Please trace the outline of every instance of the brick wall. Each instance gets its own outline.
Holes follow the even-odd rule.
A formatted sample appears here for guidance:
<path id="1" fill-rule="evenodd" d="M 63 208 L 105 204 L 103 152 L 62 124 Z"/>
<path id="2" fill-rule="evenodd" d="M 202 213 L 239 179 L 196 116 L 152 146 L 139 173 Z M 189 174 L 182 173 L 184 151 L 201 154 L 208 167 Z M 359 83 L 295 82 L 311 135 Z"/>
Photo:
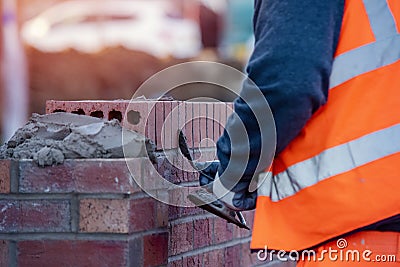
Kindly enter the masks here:
<path id="1" fill-rule="evenodd" d="M 31 160 L 15 161 L 4 160 L 0 162 L 1 197 L 0 204 L 0 266 L 200 266 L 253 266 L 258 262 L 249 252 L 249 231 L 242 230 L 197 208 L 184 208 L 166 205 L 149 197 L 134 183 L 123 159 L 109 160 L 95 160 L 69 160 L 62 165 L 40 169 Z M 148 175 L 146 171 L 146 159 L 131 159 L 130 164 L 137 165 L 138 175 Z M 163 160 L 159 160 L 158 169 L 169 170 Z M 251 226 L 252 213 L 244 213 Z M 195 175 L 187 175 L 187 182 L 196 180 Z"/>
<path id="2" fill-rule="evenodd" d="M 170 150 L 159 151 L 154 171 L 146 158 L 122 159 L 92 159 L 68 160 L 62 165 L 40 168 L 32 160 L 0 160 L 0 266 L 41 266 L 96 266 L 232 266 L 270 266 L 275 263 L 261 263 L 249 251 L 250 232 L 239 228 L 198 208 L 185 208 L 164 204 L 150 197 L 144 193 L 135 181 L 150 182 L 157 172 L 173 183 L 190 186 L 197 183 L 197 174 L 181 169 L 186 162 L 176 154 L 176 147 L 171 138 Z M 126 121 L 125 115 L 126 102 L 97 103 L 91 102 L 68 103 L 50 102 L 47 107 L 48 112 L 60 109 L 70 112 L 81 108 L 86 115 L 98 110 L 108 115 L 110 110 L 119 111 L 123 114 L 121 121 Z M 185 125 L 187 131 L 192 130 L 191 142 L 199 147 L 201 136 L 207 136 L 214 140 L 217 136 L 213 123 L 212 131 L 201 131 L 209 121 L 200 121 Z M 199 106 L 199 113 L 204 108 L 206 114 L 213 109 L 213 115 L 224 113 L 222 121 L 226 120 L 226 104 L 204 104 L 183 103 L 183 108 Z M 160 102 L 164 111 L 155 113 L 154 120 L 158 120 L 157 116 L 165 116 L 170 107 L 178 104 L 171 102 Z M 202 159 L 214 159 L 215 153 L 211 148 L 202 151 Z M 173 190 L 164 189 L 157 191 L 169 198 L 178 197 Z M 251 227 L 253 215 L 252 211 L 244 213 Z M 159 132 L 150 133 L 147 130 L 146 134 L 158 140 Z M 140 102 L 136 107 L 138 111 L 146 102 Z M 200 151 L 196 150 L 196 157 L 200 157 Z"/>

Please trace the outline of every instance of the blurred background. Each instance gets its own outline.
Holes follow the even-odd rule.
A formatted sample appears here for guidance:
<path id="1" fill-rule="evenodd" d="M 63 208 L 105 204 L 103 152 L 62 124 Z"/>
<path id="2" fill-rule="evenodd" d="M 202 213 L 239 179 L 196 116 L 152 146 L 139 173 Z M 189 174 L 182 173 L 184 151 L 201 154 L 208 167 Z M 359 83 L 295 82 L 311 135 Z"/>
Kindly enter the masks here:
<path id="1" fill-rule="evenodd" d="M 183 62 L 201 60 L 220 62 L 243 71 L 253 45 L 252 24 L 253 1 L 245 0 L 0 0 L 0 62 L 0 113 L 0 142 L 6 141 L 15 130 L 25 122 L 32 112 L 45 113 L 45 100 L 130 99 L 138 87 L 149 77 L 168 66 Z M 176 99 L 184 100 L 199 96 L 208 96 L 223 101 L 232 101 L 235 95 L 224 89 L 210 85 L 203 86 L 189 85 L 183 90 L 174 90 L 170 95 Z"/>

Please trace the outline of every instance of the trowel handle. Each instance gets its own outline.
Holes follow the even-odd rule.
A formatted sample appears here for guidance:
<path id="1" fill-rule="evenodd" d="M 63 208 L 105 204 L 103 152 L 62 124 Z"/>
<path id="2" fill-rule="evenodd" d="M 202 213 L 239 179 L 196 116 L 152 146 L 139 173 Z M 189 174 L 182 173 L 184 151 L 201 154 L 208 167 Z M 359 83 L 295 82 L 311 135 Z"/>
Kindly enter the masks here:
<path id="1" fill-rule="evenodd" d="M 236 212 L 236 214 L 238 218 L 241 223 L 247 226 L 246 220 L 245 219 L 242 213 L 240 212 Z"/>

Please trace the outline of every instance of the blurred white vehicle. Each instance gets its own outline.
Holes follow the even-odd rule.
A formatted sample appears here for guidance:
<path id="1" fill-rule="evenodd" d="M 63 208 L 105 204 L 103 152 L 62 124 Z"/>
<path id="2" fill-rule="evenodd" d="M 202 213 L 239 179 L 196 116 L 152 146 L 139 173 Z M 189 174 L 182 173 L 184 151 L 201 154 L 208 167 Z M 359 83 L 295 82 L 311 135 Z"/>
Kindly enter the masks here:
<path id="1" fill-rule="evenodd" d="M 80 0 L 60 3 L 46 10 L 23 25 L 22 30 L 22 36 L 25 43 L 44 52 L 59 52 L 71 48 L 87 53 L 94 53 L 105 47 L 122 46 L 128 49 L 142 51 L 157 57 L 163 57 L 172 56 L 178 58 L 186 58 L 196 56 L 201 48 L 201 39 L 199 27 L 195 21 L 170 16 L 173 12 L 173 6 L 166 0 Z"/>

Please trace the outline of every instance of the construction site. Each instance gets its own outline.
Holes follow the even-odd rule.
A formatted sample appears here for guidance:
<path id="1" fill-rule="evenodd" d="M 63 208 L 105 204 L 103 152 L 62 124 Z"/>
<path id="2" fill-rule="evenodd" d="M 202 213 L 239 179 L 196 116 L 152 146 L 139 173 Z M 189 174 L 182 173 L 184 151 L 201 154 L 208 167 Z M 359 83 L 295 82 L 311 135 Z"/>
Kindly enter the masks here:
<path id="1" fill-rule="evenodd" d="M 398 140 L 400 117 L 394 110 L 400 104 L 399 97 L 387 98 L 398 91 L 400 6 L 396 1 L 335 1 L 322 7 L 307 0 L 302 6 L 290 1 L 204 0 L 0 0 L 0 267 L 95 267 L 218 266 L 225 267 L 400 266 L 400 219 L 398 167 L 400 149 Z M 298 25 L 298 32 L 293 32 L 293 25 Z M 389 92 L 382 96 L 382 87 Z M 388 113 L 384 107 L 393 107 Z"/>

